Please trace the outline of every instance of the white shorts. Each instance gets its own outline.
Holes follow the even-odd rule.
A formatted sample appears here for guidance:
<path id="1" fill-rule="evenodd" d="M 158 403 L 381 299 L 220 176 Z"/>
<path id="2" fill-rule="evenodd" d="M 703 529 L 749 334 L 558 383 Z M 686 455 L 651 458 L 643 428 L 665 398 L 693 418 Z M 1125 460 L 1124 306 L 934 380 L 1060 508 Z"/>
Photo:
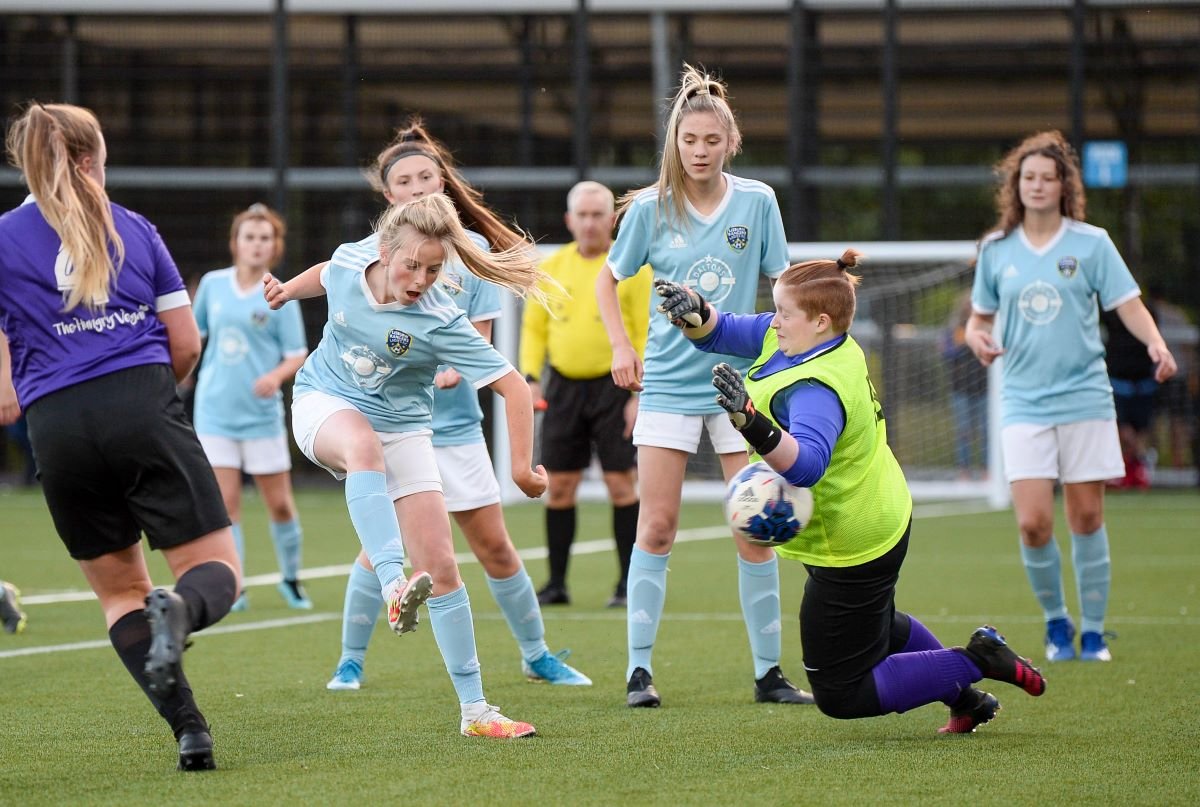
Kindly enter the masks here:
<path id="1" fill-rule="evenodd" d="M 1115 420 L 1091 420 L 1061 425 L 1013 424 L 1002 429 L 1002 447 L 1006 477 L 1009 482 L 1030 479 L 1057 479 L 1066 484 L 1107 480 L 1124 476 L 1125 469 Z"/>
<path id="2" fill-rule="evenodd" d="M 389 496 L 394 500 L 420 492 L 443 490 L 428 430 L 405 432 L 375 432 L 382 445 Z M 354 405 L 343 399 L 320 392 L 310 392 L 294 400 L 292 406 L 292 429 L 298 446 L 309 460 L 328 471 L 339 480 L 345 479 L 346 473 L 323 464 L 315 457 L 314 446 L 318 432 L 327 419 L 338 411 L 347 410 L 359 411 Z"/>
<path id="3" fill-rule="evenodd" d="M 668 448 L 695 454 L 698 449 L 702 427 L 707 429 L 711 441 L 717 455 L 748 451 L 744 436 L 734 428 L 725 414 L 688 415 L 639 409 L 633 435 L 633 445 Z"/>
<path id="4" fill-rule="evenodd" d="M 269 475 L 291 471 L 291 457 L 286 433 L 274 437 L 254 438 L 241 440 L 223 436 L 209 435 L 197 435 L 210 464 L 215 468 L 226 468 L 239 469 L 251 475 Z"/>
<path id="5" fill-rule="evenodd" d="M 447 511 L 451 513 L 469 511 L 501 502 L 501 493 L 485 443 L 434 447 L 434 454 L 441 477 Z"/>

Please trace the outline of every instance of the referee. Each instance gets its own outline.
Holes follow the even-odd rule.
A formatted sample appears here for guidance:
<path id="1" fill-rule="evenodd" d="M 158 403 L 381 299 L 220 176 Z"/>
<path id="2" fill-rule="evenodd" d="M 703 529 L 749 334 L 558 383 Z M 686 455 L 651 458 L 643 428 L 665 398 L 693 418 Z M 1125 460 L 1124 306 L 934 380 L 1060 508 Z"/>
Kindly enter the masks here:
<path id="1" fill-rule="evenodd" d="M 180 665 L 188 634 L 219 621 L 228 611 L 239 588 L 240 569 L 227 515 L 213 474 L 174 387 L 191 372 L 200 353 L 199 335 L 180 274 L 154 226 L 141 216 L 109 201 L 104 189 L 106 146 L 98 121 L 89 110 L 74 105 L 33 103 L 8 129 L 6 144 L 10 161 L 23 175 L 31 193 L 23 205 L 0 217 L 0 332 L 0 364 L 13 370 L 0 375 L 0 405 L 15 398 L 17 405 L 0 406 L 0 422 L 25 412 L 42 489 L 57 532 L 100 601 L 114 650 L 176 737 L 181 771 L 214 769 L 211 736 Z M 153 588 L 140 542 L 144 531 L 152 548 L 161 550 L 177 582 L 175 589 Z"/>
<path id="2" fill-rule="evenodd" d="M 567 291 L 549 290 L 551 312 L 539 305 L 526 305 L 522 324 L 520 364 L 535 400 L 544 397 L 547 405 L 542 427 L 540 460 L 549 474 L 546 526 L 550 579 L 537 595 L 541 605 L 568 604 L 567 569 L 577 522 L 577 489 L 595 451 L 613 509 L 612 523 L 621 573 L 608 607 L 625 607 L 630 556 L 635 542 L 639 508 L 635 469 L 636 459 L 631 437 L 637 409 L 636 397 L 614 385 L 610 375 L 612 353 L 593 291 L 598 272 L 603 272 L 615 222 L 613 193 L 602 184 L 587 180 L 576 184 L 567 195 L 566 225 L 575 240 L 546 260 L 541 268 Z M 624 324 L 640 355 L 646 343 L 651 272 L 644 271 L 617 288 Z"/>

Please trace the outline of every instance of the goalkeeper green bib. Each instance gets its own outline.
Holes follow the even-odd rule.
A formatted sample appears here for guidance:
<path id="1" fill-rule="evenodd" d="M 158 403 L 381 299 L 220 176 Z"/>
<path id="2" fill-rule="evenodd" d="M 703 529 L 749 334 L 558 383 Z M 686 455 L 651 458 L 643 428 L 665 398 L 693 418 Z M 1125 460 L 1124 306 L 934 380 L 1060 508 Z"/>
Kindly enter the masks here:
<path id="1" fill-rule="evenodd" d="M 749 371 L 745 386 L 757 410 L 787 431 L 787 392 L 798 384 L 811 379 L 835 392 L 845 412 L 845 427 L 835 443 L 827 471 L 811 489 L 815 507 L 810 521 L 792 541 L 776 550 L 782 556 L 821 567 L 845 567 L 861 565 L 883 555 L 898 543 L 908 526 L 912 511 L 911 496 L 902 471 L 887 443 L 884 417 L 868 373 L 865 356 L 860 346 L 849 334 L 843 343 L 800 364 L 763 376 L 759 375 L 767 361 L 778 351 L 777 331 L 768 328 L 761 352 Z"/>

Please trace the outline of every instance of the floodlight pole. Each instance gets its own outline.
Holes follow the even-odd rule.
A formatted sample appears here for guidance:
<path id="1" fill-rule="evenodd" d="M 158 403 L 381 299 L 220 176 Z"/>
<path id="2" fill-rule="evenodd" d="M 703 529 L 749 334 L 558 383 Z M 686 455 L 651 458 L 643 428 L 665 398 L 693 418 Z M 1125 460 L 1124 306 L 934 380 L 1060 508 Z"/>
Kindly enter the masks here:
<path id="1" fill-rule="evenodd" d="M 287 17 L 286 0 L 275 0 L 273 34 L 271 85 L 271 153 L 273 172 L 273 208 L 286 218 L 287 198 L 287 168 L 289 156 L 288 69 Z"/>
<path id="2" fill-rule="evenodd" d="M 1086 0 L 1074 0 L 1072 8 L 1072 37 L 1070 53 L 1070 68 L 1069 79 L 1070 83 L 1071 137 L 1072 144 L 1077 151 L 1081 152 L 1086 134 L 1085 111 L 1086 76 Z"/>
<path id="3" fill-rule="evenodd" d="M 897 165 L 898 153 L 897 132 L 898 86 L 897 5 L 896 0 L 885 0 L 883 22 L 882 81 L 883 109 L 881 157 L 883 171 L 881 223 L 882 238 L 889 241 L 898 240 L 900 236 L 897 191 Z"/>
<path id="4" fill-rule="evenodd" d="M 591 118 L 590 111 L 591 89 L 590 64 L 589 15 L 587 0 L 579 0 L 574 20 L 574 60 L 573 69 L 576 104 L 575 108 L 573 141 L 576 172 L 579 180 L 586 179 L 589 171 L 591 143 L 590 132 Z"/>
<path id="5" fill-rule="evenodd" d="M 816 239 L 815 233 L 808 232 L 804 224 L 808 219 L 806 207 L 807 197 L 804 187 L 804 164 L 808 118 L 805 63 L 807 56 L 807 38 L 808 14 L 804 0 L 793 0 L 790 12 L 790 38 L 786 76 L 788 99 L 788 166 L 791 182 L 789 190 L 789 237 L 794 240 Z"/>
<path id="6" fill-rule="evenodd" d="M 63 102 L 70 104 L 79 104 L 79 53 L 77 29 L 77 16 L 68 14 L 64 19 L 65 27 L 61 63 L 62 70 L 61 89 L 61 95 Z"/>
<path id="7" fill-rule="evenodd" d="M 671 49 L 669 38 L 669 27 L 666 13 L 660 9 L 650 12 L 652 84 L 653 96 L 653 114 L 656 127 L 656 137 L 660 154 L 665 147 L 666 117 L 665 101 L 669 96 L 672 78 Z"/>

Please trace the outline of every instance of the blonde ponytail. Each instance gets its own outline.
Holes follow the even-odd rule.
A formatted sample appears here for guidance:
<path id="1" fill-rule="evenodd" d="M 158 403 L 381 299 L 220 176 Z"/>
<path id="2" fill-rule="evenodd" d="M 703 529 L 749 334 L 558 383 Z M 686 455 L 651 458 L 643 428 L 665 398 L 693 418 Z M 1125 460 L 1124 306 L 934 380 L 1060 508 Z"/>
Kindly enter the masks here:
<path id="1" fill-rule="evenodd" d="M 125 256 L 124 244 L 116 230 L 108 197 L 102 185 L 81 169 L 81 161 L 88 156 L 98 160 L 101 146 L 101 130 L 95 115 L 85 108 L 64 104 L 43 105 L 35 102 L 10 128 L 5 142 L 9 161 L 21 172 L 44 218 L 60 237 L 63 249 L 74 268 L 71 284 L 63 302 L 67 311 L 82 305 L 93 311 L 102 308 L 107 301 L 112 282 Z"/>
<path id="2" fill-rule="evenodd" d="M 729 158 L 740 152 L 742 139 L 736 117 L 728 101 L 728 89 L 722 81 L 702 70 L 685 63 L 681 75 L 679 88 L 671 102 L 660 163 L 660 173 L 657 181 L 659 218 L 684 228 L 687 222 L 685 182 L 686 173 L 680 156 L 677 142 L 680 123 L 687 115 L 698 112 L 711 112 L 726 130 L 729 140 Z M 618 207 L 618 217 L 622 214 L 635 197 L 645 189 L 637 189 L 622 195 Z"/>
<path id="3" fill-rule="evenodd" d="M 547 296 L 537 284 L 549 278 L 539 268 L 534 251 L 524 244 L 493 252 L 482 249 L 473 242 L 463 226 L 453 203 L 445 194 L 428 195 L 388 209 L 376 225 L 381 254 L 391 254 L 401 247 L 410 234 L 406 229 L 411 228 L 422 237 L 439 241 L 448 257 L 455 254 L 471 273 L 482 279 L 503 287 L 524 298 L 529 298 L 544 304 Z"/>

